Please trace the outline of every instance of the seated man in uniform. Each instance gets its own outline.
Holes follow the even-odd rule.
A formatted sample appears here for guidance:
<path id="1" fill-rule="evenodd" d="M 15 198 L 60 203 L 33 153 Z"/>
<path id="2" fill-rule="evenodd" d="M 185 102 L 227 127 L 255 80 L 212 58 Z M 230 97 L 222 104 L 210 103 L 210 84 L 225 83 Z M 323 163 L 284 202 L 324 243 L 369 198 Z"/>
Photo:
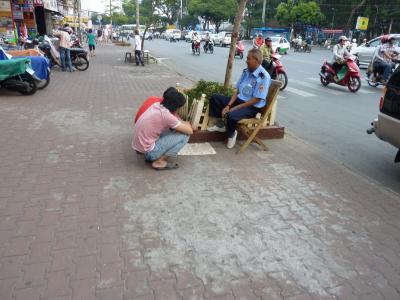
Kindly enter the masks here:
<path id="1" fill-rule="evenodd" d="M 227 132 L 228 140 L 227 148 L 234 148 L 237 136 L 236 125 L 242 119 L 255 117 L 266 104 L 266 98 L 271 82 L 270 74 L 261 66 L 262 60 L 261 50 L 253 49 L 248 52 L 247 61 L 247 69 L 244 69 L 241 77 L 236 85 L 236 90 L 231 98 L 217 94 L 211 96 L 209 114 L 216 122 L 214 126 L 206 128 L 209 131 Z M 226 127 L 223 125 L 225 120 Z"/>

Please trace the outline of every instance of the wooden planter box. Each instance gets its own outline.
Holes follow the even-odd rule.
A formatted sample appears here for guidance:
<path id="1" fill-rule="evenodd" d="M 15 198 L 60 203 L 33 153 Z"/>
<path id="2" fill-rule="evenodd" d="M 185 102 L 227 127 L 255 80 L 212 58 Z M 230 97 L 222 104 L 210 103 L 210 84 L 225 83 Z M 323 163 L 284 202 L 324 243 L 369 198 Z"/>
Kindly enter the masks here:
<path id="1" fill-rule="evenodd" d="M 209 109 L 208 104 L 206 104 L 205 94 L 203 94 L 200 100 L 193 99 L 191 106 L 189 108 L 189 101 L 188 96 L 184 94 L 186 97 L 186 104 L 182 108 L 178 110 L 178 114 L 182 119 L 187 120 L 196 125 L 198 130 L 190 137 L 189 143 L 211 142 L 216 141 L 222 141 L 226 140 L 226 133 L 210 132 L 206 131 L 209 120 Z M 275 119 L 277 107 L 277 100 L 265 124 L 263 124 L 264 128 L 260 130 L 258 137 L 262 139 L 280 139 L 284 137 L 284 127 L 277 124 Z M 175 87 L 182 92 L 183 92 L 178 82 Z M 240 133 L 237 139 L 241 140 L 245 138 Z"/>

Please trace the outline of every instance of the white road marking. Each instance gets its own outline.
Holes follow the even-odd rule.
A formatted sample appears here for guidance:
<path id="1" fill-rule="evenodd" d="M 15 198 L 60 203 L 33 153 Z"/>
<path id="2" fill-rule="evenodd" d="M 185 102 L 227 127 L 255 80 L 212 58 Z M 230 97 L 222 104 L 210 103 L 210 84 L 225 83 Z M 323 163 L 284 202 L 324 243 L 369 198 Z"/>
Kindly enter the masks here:
<path id="1" fill-rule="evenodd" d="M 319 85 L 298 80 L 291 79 L 290 82 L 314 89 L 318 90 L 321 92 L 327 93 L 338 96 L 343 96 L 341 95 L 347 94 L 343 91 L 337 91 L 329 89 L 322 89 L 324 90 L 318 89 L 322 87 L 322 85 Z"/>
<path id="2" fill-rule="evenodd" d="M 372 91 L 362 90 L 363 84 L 360 89 L 360 90 L 357 91 L 357 93 L 366 94 L 372 94 L 376 92 L 374 91 Z M 317 81 L 319 82 L 320 80 L 318 78 L 314 78 L 315 77 L 311 78 L 307 78 L 308 80 Z M 336 91 L 339 92 L 341 91 Z"/>
<path id="3" fill-rule="evenodd" d="M 296 94 L 303 97 L 315 97 L 316 95 L 300 90 L 292 87 L 286 87 L 286 89 L 285 90 L 292 93 Z"/>

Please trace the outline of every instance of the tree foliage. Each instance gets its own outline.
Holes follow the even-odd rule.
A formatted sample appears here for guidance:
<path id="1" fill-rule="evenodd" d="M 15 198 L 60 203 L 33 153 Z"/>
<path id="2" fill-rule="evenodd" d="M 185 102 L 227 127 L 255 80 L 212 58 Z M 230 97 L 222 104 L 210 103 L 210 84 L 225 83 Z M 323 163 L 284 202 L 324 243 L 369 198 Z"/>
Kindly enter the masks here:
<path id="1" fill-rule="evenodd" d="M 218 31 L 219 28 L 223 21 L 233 20 L 234 17 L 237 10 L 238 4 L 236 0 L 210 0 L 206 1 L 200 0 L 190 0 L 188 5 L 188 9 L 189 13 L 194 16 L 203 18 L 205 20 L 204 27 L 205 29 L 206 24 L 213 23 Z"/>
<path id="2" fill-rule="evenodd" d="M 291 25 L 295 23 L 300 23 L 310 25 L 321 25 L 325 18 L 324 14 L 321 12 L 319 4 L 314 1 L 307 2 L 303 1 L 296 3 L 292 0 L 288 0 L 287 2 L 280 3 L 277 8 L 276 14 L 276 18 L 280 24 L 285 25 Z"/>

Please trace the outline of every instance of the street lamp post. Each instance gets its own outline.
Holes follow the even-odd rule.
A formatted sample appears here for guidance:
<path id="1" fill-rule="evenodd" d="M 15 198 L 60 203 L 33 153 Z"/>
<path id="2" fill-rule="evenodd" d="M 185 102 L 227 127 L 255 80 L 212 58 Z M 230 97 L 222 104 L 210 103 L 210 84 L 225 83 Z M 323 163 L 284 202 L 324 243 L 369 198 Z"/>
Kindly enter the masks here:
<path id="1" fill-rule="evenodd" d="M 332 13 L 333 11 L 332 17 L 332 19 L 331 26 L 333 30 L 334 24 L 335 10 L 335 8 L 332 8 Z"/>

